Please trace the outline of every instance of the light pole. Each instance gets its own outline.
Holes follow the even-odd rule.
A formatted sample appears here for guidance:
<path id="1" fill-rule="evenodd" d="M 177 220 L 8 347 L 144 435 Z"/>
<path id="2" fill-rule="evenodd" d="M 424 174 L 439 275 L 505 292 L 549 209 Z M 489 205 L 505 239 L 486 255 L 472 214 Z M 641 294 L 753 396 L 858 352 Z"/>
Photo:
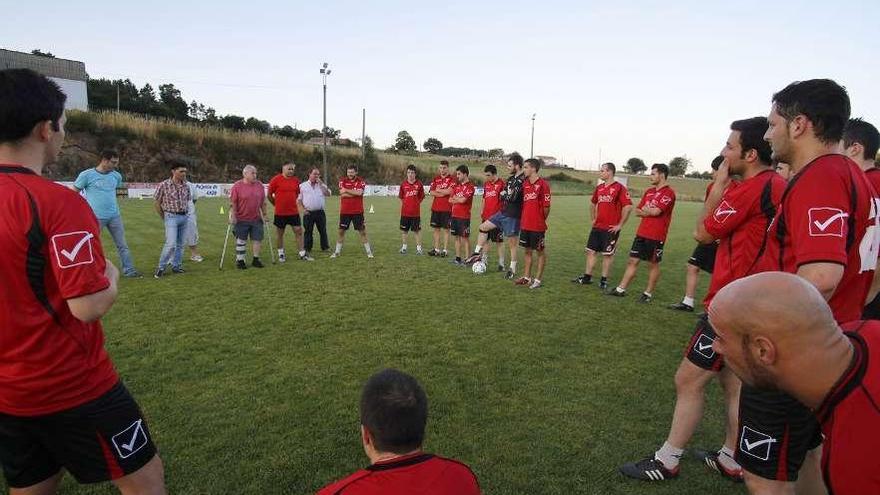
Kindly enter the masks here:
<path id="1" fill-rule="evenodd" d="M 323 85 L 323 124 L 322 128 L 323 148 L 323 173 L 325 181 L 329 181 L 327 151 L 327 113 L 326 109 L 327 93 L 327 78 L 331 73 L 331 71 L 328 67 L 328 63 L 324 62 L 320 70 L 320 74 L 322 75 Z"/>
<path id="2" fill-rule="evenodd" d="M 531 119 L 532 123 L 531 132 L 531 139 L 530 154 L 530 158 L 534 158 L 534 129 L 536 113 L 533 113 Z"/>

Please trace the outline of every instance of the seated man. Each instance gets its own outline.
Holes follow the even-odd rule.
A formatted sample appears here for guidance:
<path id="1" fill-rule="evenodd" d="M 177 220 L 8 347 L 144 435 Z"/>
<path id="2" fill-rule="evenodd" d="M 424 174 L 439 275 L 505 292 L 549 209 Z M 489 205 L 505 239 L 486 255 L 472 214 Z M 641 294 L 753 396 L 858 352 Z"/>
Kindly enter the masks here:
<path id="1" fill-rule="evenodd" d="M 369 378 L 363 389 L 360 402 L 361 438 L 365 452 L 372 464 L 346 478 L 322 488 L 317 495 L 409 494 L 442 495 L 464 495 L 479 494 L 480 490 L 476 477 L 465 464 L 423 452 L 422 447 L 427 419 L 428 403 L 424 390 L 412 376 L 393 369 L 385 369 Z"/>

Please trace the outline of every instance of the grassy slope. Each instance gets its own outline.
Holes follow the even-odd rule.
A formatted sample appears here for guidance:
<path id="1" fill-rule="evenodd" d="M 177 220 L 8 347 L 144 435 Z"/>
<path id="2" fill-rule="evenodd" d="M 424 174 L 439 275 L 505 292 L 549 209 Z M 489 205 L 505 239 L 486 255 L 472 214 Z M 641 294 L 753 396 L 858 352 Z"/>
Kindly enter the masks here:
<path id="1" fill-rule="evenodd" d="M 145 410 L 165 462 L 170 493 L 225 494 L 307 493 L 366 464 L 358 439 L 357 404 L 359 387 L 370 373 L 389 365 L 415 374 L 426 387 L 431 403 L 426 449 L 469 462 L 487 494 L 668 494 L 744 492 L 712 476 L 694 460 L 684 460 L 682 480 L 653 486 L 624 479 L 616 471 L 619 464 L 647 454 L 664 440 L 675 396 L 672 377 L 696 319 L 662 308 L 682 295 L 685 262 L 694 244 L 688 237 L 698 204 L 678 204 L 654 305 L 601 296 L 595 287 L 574 286 L 568 280 L 582 270 L 582 247 L 586 230 L 582 196 L 556 199 L 549 224 L 546 287 L 537 292 L 515 287 L 494 273 L 479 277 L 439 259 L 398 255 L 397 200 L 371 199 L 378 213 L 368 216 L 368 228 L 378 256 L 369 262 L 353 242 L 336 261 L 319 254 L 315 263 L 296 262 L 245 271 L 218 271 L 217 262 L 225 228 L 217 200 L 198 203 L 204 264 L 187 263 L 188 273 L 163 279 L 123 280 L 118 303 L 104 320 L 109 350 L 122 376 Z M 158 257 L 162 239 L 161 225 L 148 201 L 122 201 L 128 237 L 138 268 L 149 272 Z M 714 447 L 722 439 L 720 395 L 713 385 L 706 420 L 692 445 Z M 78 487 L 67 477 L 63 494 L 114 493 L 109 486 Z M 622 246 L 630 244 L 635 225 L 632 221 L 622 236 Z M 616 257 L 613 280 L 621 275 L 626 256 Z M 103 239 L 110 259 L 118 260 L 106 233 Z M 632 288 L 636 294 L 646 280 L 642 270 Z M 336 202 L 331 200 L 330 221 L 336 218 Z"/>

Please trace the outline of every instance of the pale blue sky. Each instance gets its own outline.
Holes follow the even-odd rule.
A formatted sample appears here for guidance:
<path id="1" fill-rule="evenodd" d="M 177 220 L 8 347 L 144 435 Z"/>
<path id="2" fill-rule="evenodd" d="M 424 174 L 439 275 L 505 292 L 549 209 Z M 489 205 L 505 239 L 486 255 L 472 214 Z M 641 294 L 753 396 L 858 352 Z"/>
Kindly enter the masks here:
<path id="1" fill-rule="evenodd" d="M 399 129 L 407 129 L 419 144 L 432 135 L 447 145 L 529 151 L 530 115 L 536 113 L 535 154 L 554 155 L 579 168 L 595 168 L 601 158 L 621 164 L 634 155 L 651 164 L 684 153 L 703 171 L 724 143 L 730 120 L 768 113 L 771 94 L 794 80 L 830 76 L 849 89 L 854 115 L 880 122 L 880 70 L 876 61 L 880 46 L 880 1 L 633 1 L 629 2 L 553 1 L 453 1 L 195 2 L 61 2 L 19 3 L 7 8 L 1 46 L 24 51 L 40 48 L 61 57 L 84 61 L 91 77 L 130 77 L 136 84 L 173 82 L 185 96 L 213 106 L 220 114 L 233 113 L 306 128 L 321 128 L 320 63 L 328 61 L 333 72 L 328 83 L 328 124 L 352 138 L 360 138 L 361 108 L 367 108 L 367 131 L 382 148 L 392 143 Z"/>

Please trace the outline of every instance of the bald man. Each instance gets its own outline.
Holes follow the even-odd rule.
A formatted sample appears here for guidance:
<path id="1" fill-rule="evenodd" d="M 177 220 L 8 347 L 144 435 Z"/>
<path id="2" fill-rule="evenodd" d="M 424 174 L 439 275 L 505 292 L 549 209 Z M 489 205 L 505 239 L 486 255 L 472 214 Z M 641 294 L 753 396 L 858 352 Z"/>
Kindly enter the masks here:
<path id="1" fill-rule="evenodd" d="M 717 294 L 709 311 L 709 320 L 716 330 L 715 351 L 722 354 L 727 365 L 744 383 L 761 390 L 782 390 L 810 409 L 821 424 L 825 439 L 822 460 L 822 472 L 829 492 L 835 495 L 859 495 L 880 493 L 880 456 L 875 452 L 880 444 L 880 323 L 873 321 L 857 321 L 838 326 L 829 306 L 814 285 L 795 275 L 778 272 L 767 272 L 741 279 L 728 285 Z M 753 444 L 768 440 L 755 438 Z"/>
<path id="2" fill-rule="evenodd" d="M 232 186 L 230 194 L 229 223 L 234 226 L 236 261 L 236 268 L 241 269 L 247 269 L 246 258 L 247 239 L 250 238 L 253 256 L 251 266 L 258 268 L 264 267 L 259 258 L 264 232 L 264 220 L 266 216 L 266 198 L 264 186 L 257 178 L 257 168 L 252 165 L 246 165 L 242 171 L 243 178 Z"/>

